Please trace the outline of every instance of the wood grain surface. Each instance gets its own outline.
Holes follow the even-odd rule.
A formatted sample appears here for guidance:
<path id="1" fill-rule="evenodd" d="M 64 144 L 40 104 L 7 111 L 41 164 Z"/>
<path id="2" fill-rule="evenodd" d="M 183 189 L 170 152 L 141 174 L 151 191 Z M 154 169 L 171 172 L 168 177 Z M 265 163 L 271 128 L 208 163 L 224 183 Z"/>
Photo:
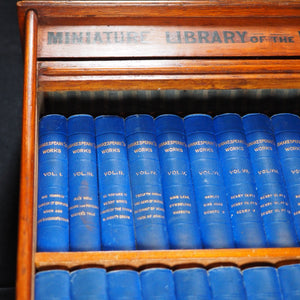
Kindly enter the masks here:
<path id="1" fill-rule="evenodd" d="M 35 249 L 34 250 L 33 229 L 34 210 L 33 206 L 36 193 L 35 185 L 36 179 L 36 155 L 35 153 L 37 120 L 36 93 L 37 71 L 37 17 L 34 11 L 28 11 L 26 19 L 26 32 L 25 49 L 24 72 L 25 75 L 24 80 L 23 105 L 22 136 L 22 142 L 20 182 L 19 224 L 18 247 L 17 268 L 16 299 L 31 299 L 32 291 L 34 267 L 33 265 Z"/>

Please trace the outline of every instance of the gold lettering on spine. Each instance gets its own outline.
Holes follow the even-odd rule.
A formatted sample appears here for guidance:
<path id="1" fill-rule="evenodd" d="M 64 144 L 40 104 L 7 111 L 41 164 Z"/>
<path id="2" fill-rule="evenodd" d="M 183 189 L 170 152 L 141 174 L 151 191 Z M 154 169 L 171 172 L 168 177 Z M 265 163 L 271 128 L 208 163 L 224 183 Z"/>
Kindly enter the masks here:
<path id="1" fill-rule="evenodd" d="M 230 170 L 229 173 L 229 174 L 233 175 L 234 174 L 250 174 L 250 171 L 247 169 L 232 169 L 234 170 Z"/>
<path id="2" fill-rule="evenodd" d="M 295 216 L 300 214 L 300 210 L 296 211 L 292 214 Z M 298 194 L 293 197 L 296 199 L 300 199 L 300 194 Z M 298 208 L 300 206 L 300 202 L 298 202 L 297 204 Z"/>
<path id="3" fill-rule="evenodd" d="M 180 199 L 184 199 L 185 200 L 190 201 L 190 199 L 189 195 L 174 195 L 169 198 L 171 202 L 172 201 L 177 201 L 174 203 L 169 204 L 169 208 L 174 209 L 172 212 L 173 215 L 184 214 L 191 214 L 190 207 L 191 209 L 191 203 L 189 202 L 180 202 Z M 176 208 L 180 208 L 179 210 L 175 210 Z"/>
<path id="4" fill-rule="evenodd" d="M 99 207 L 95 205 L 87 204 L 81 204 L 79 205 L 75 205 L 69 208 L 69 210 L 72 210 L 78 208 L 90 208 L 99 209 Z"/>
<path id="5" fill-rule="evenodd" d="M 72 151 L 73 154 L 82 153 L 86 153 L 91 154 L 91 150 L 89 149 L 79 149 Z"/>
<path id="6" fill-rule="evenodd" d="M 144 215 L 140 216 L 136 216 L 136 219 L 140 221 L 142 220 L 149 219 L 165 219 L 164 212 L 165 214 L 165 209 L 162 207 L 153 207 L 150 205 L 155 204 L 164 205 L 164 201 L 157 199 L 146 199 L 144 200 L 137 200 L 134 204 L 134 214 L 138 215 L 137 214 L 141 213 Z M 137 194 L 133 196 L 137 199 L 144 197 L 162 197 L 161 193 L 153 192 L 145 192 Z M 140 207 L 143 205 L 149 205 L 151 206 L 144 207 Z M 160 212 L 161 214 L 158 213 Z"/>
<path id="7" fill-rule="evenodd" d="M 219 195 L 205 195 L 204 198 L 207 199 L 219 199 Z"/>
<path id="8" fill-rule="evenodd" d="M 64 195 L 58 194 L 49 194 L 49 197 L 52 198 L 60 198 L 64 199 L 66 197 Z"/>
<path id="9" fill-rule="evenodd" d="M 174 211 L 173 213 L 174 215 L 181 214 L 190 214 L 190 211 L 188 210 L 181 210 L 177 211 Z"/>
<path id="10" fill-rule="evenodd" d="M 70 215 L 71 218 L 78 216 L 85 216 L 88 214 L 84 211 L 80 211 L 82 212 L 78 212 Z"/>
<path id="11" fill-rule="evenodd" d="M 82 141 L 78 141 L 80 142 L 76 142 L 69 145 L 68 148 L 69 149 L 73 147 L 80 146 L 86 146 L 95 147 L 95 144 L 90 142 Z"/>
<path id="12" fill-rule="evenodd" d="M 203 203 L 202 208 L 203 206 L 203 215 L 218 214 L 225 214 L 225 211 L 223 207 L 223 203 L 221 202 L 205 202 L 207 203 Z M 204 198 L 205 200 L 212 199 L 218 199 L 220 198 L 219 195 L 205 195 Z"/>
<path id="13" fill-rule="evenodd" d="M 136 176 L 147 175 L 157 175 L 157 172 L 154 170 L 149 171 L 145 170 L 140 170 L 142 171 L 136 172 Z"/>
<path id="14" fill-rule="evenodd" d="M 202 148 L 198 148 L 194 150 L 196 153 L 209 152 L 213 153 L 215 151 L 211 148 L 207 148 L 201 147 Z"/>
<path id="15" fill-rule="evenodd" d="M 115 141 L 107 141 L 105 142 L 104 142 L 100 144 L 97 145 L 97 148 L 108 146 L 120 146 L 124 147 L 127 145 L 123 142 Z"/>
<path id="16" fill-rule="evenodd" d="M 148 148 L 142 147 L 144 148 L 139 148 L 134 150 L 134 153 L 147 152 L 152 152 L 154 151 L 150 148 Z"/>
<path id="17" fill-rule="evenodd" d="M 61 206 L 68 207 L 68 205 L 69 204 L 58 201 L 50 201 L 48 202 L 43 203 L 39 205 L 38 204 L 38 208 L 39 208 L 49 205 Z"/>
<path id="18" fill-rule="evenodd" d="M 283 145 L 292 144 L 300 144 L 300 140 L 292 139 L 287 139 L 289 140 L 285 140 L 277 143 L 277 145 L 278 147 Z"/>
<path id="19" fill-rule="evenodd" d="M 68 219 L 59 217 L 50 217 L 46 218 L 43 218 L 37 221 L 39 222 L 37 222 L 38 224 L 46 221 L 58 221 L 67 222 L 68 224 L 69 220 Z"/>
<path id="20" fill-rule="evenodd" d="M 191 207 L 191 204 L 189 203 L 172 203 L 174 204 L 170 204 L 169 207 L 172 208 L 176 207 L 180 207 L 184 206 Z"/>
<path id="21" fill-rule="evenodd" d="M 249 209 L 241 209 L 243 210 L 239 210 L 235 213 L 238 214 L 243 214 L 251 212 L 251 210 Z"/>
<path id="22" fill-rule="evenodd" d="M 300 149 L 300 147 L 289 147 L 284 149 L 286 150 L 284 151 L 288 151 L 286 152 L 291 151 L 299 151 Z"/>
<path id="23" fill-rule="evenodd" d="M 159 193 L 151 192 L 147 192 L 143 193 L 137 194 L 134 196 L 137 198 L 147 196 L 156 196 L 160 197 L 163 196 Z"/>
<path id="24" fill-rule="evenodd" d="M 235 199 L 241 198 L 244 197 L 255 198 L 255 194 L 251 194 L 250 192 L 250 194 L 246 193 L 239 193 L 241 194 L 237 194 L 230 197 L 232 200 Z"/>
<path id="25" fill-rule="evenodd" d="M 107 176 L 123 176 L 125 175 L 123 171 L 121 170 L 117 171 L 111 170 L 112 171 L 108 171 L 104 172 L 104 176 L 106 177 Z"/>
<path id="26" fill-rule="evenodd" d="M 109 207 L 112 205 L 125 204 L 125 206 L 128 202 L 128 201 L 124 199 L 119 199 L 107 200 L 111 197 L 126 197 L 127 193 L 120 192 L 118 193 L 109 193 L 102 196 L 105 201 L 103 204 L 104 208 L 100 213 L 103 222 L 115 219 L 125 219 L 129 220 L 131 219 L 132 209 L 124 207 L 116 206 L 118 207 Z M 115 213 L 114 215 L 106 216 L 106 214 L 110 214 L 111 213 Z M 125 214 L 128 213 L 128 215 Z"/>
<path id="27" fill-rule="evenodd" d="M 79 176 L 87 176 L 92 177 L 95 175 L 91 172 L 84 172 L 78 171 L 80 172 L 74 172 L 73 175 L 74 177 Z"/>
<path id="28" fill-rule="evenodd" d="M 256 201 L 250 200 L 252 201 L 243 200 L 245 201 L 241 201 L 231 204 L 231 208 L 233 208 L 246 205 L 258 205 Z M 243 198 L 255 198 L 255 195 L 250 193 L 240 193 L 242 194 L 238 194 L 231 196 L 231 200 L 233 200 Z M 235 213 L 238 214 L 242 214 L 252 212 L 250 211 L 255 212 L 256 210 L 255 208 L 251 209 L 249 208 L 245 208 L 247 209 L 241 209 L 236 211 Z"/>
<path id="29" fill-rule="evenodd" d="M 244 151 L 244 147 L 239 147 L 235 146 L 234 148 L 233 146 L 231 147 L 225 148 L 226 153 L 227 152 L 236 151 Z"/>
<path id="30" fill-rule="evenodd" d="M 210 211 L 206 211 L 202 214 L 206 215 L 213 214 L 218 214 L 222 213 L 218 210 L 208 210 Z"/>
<path id="31" fill-rule="evenodd" d="M 163 151 L 168 152 L 181 152 L 182 154 L 183 150 L 181 148 L 173 147 L 169 148 L 168 148 Z"/>
<path id="32" fill-rule="evenodd" d="M 57 176 L 61 176 L 62 177 L 63 176 L 62 173 L 57 173 L 53 172 L 49 171 L 51 172 L 45 172 L 44 171 L 43 176 L 47 177 L 52 176 L 56 177 Z"/>
<path id="33" fill-rule="evenodd" d="M 163 212 L 166 211 L 162 208 L 156 207 L 147 207 L 145 208 L 141 208 L 137 210 L 134 211 L 135 215 L 136 214 L 143 212 L 154 211 L 159 211 Z"/>
<path id="34" fill-rule="evenodd" d="M 201 140 L 188 144 L 188 146 L 189 148 L 195 146 L 200 146 L 205 145 L 216 146 L 216 143 L 211 141 Z"/>
<path id="35" fill-rule="evenodd" d="M 279 171 L 276 169 L 263 169 L 265 170 L 261 170 L 257 172 L 259 176 L 260 175 L 265 174 L 269 174 L 274 173 L 279 174 Z"/>
<path id="36" fill-rule="evenodd" d="M 198 174 L 201 175 L 211 175 L 220 176 L 220 173 L 217 171 L 203 170 L 205 171 L 198 171 Z"/>
<path id="37" fill-rule="evenodd" d="M 256 152 L 260 151 L 264 151 L 269 150 L 267 151 L 271 151 L 274 149 L 272 147 L 262 146 L 258 147 L 253 150 Z"/>
<path id="38" fill-rule="evenodd" d="M 135 146 L 149 145 L 153 146 L 157 146 L 156 142 L 154 141 L 143 140 L 139 140 L 139 141 L 134 142 L 130 144 L 127 146 L 128 148 L 129 149 Z"/>
<path id="39" fill-rule="evenodd" d="M 109 149 L 101 150 L 102 155 L 103 154 L 110 153 L 120 153 L 120 149 L 116 148 L 107 148 Z"/>
<path id="40" fill-rule="evenodd" d="M 50 141 L 43 143 L 39 145 L 39 149 L 44 147 L 51 146 L 62 146 L 66 148 L 67 148 L 67 143 L 63 142 L 55 141 Z"/>
<path id="41" fill-rule="evenodd" d="M 248 144 L 249 147 L 253 145 L 261 144 L 262 143 L 266 143 L 270 144 L 275 145 L 275 142 L 273 140 L 265 139 L 259 139 L 255 140 L 249 143 Z"/>
<path id="42" fill-rule="evenodd" d="M 155 204 L 161 204 L 162 206 L 163 202 L 164 201 L 153 199 L 149 199 L 145 200 L 139 201 L 135 203 L 135 206 L 137 206 L 145 204 L 153 204 L 157 203 Z"/>
<path id="43" fill-rule="evenodd" d="M 227 140 L 218 144 L 218 147 L 222 147 L 222 146 L 231 144 L 236 143 L 238 143 L 246 145 L 248 144 L 243 140 L 237 139 L 229 139 L 231 140 Z"/>
<path id="44" fill-rule="evenodd" d="M 169 146 L 178 145 L 186 148 L 187 146 L 185 142 L 183 142 L 176 140 L 170 140 L 163 142 L 158 145 L 159 148 L 166 146 Z M 170 147 L 165 149 L 164 148 L 164 152 L 178 152 L 183 153 L 183 149 L 178 147 Z"/>
<path id="45" fill-rule="evenodd" d="M 169 140 L 164 142 L 163 142 L 158 145 L 159 148 L 167 145 L 180 145 L 186 147 L 186 146 L 185 142 L 183 142 L 176 140 Z"/>
<path id="46" fill-rule="evenodd" d="M 53 148 L 51 149 L 44 150 L 43 149 L 42 154 L 55 153 L 61 153 L 61 149 Z"/>

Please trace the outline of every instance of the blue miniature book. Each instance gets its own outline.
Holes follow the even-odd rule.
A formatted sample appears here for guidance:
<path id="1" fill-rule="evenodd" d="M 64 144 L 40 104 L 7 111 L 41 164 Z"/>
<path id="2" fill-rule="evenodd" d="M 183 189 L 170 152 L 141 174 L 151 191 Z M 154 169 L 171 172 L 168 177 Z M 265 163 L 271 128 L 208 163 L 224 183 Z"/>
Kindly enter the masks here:
<path id="1" fill-rule="evenodd" d="M 296 300 L 300 299 L 300 264 L 290 264 L 292 265 L 287 265 L 281 266 L 278 268 L 278 272 L 281 289 L 282 295 L 282 299 L 287 300 Z"/>
<path id="2" fill-rule="evenodd" d="M 140 272 L 140 277 L 142 293 L 143 300 L 176 300 L 175 289 L 174 283 L 173 274 L 171 270 L 166 268 L 149 268 L 151 269 L 146 269 Z"/>
<path id="3" fill-rule="evenodd" d="M 230 266 L 224 267 L 216 267 L 208 270 L 208 276 L 211 289 L 212 293 L 212 299 L 217 300 L 246 300 L 247 296 L 243 282 L 243 278 L 240 269 L 236 267 Z"/>
<path id="4" fill-rule="evenodd" d="M 177 249 L 194 249 L 201 248 L 202 246 L 198 221 L 197 210 L 190 171 L 189 158 L 185 139 L 183 119 L 178 116 L 169 114 L 170 115 L 161 115 L 155 119 L 156 139 L 157 140 L 162 182 L 163 192 L 165 203 L 166 214 L 169 238 L 170 248 Z"/>
<path id="5" fill-rule="evenodd" d="M 70 280 L 71 298 L 69 299 L 76 300 L 97 300 L 95 299 L 107 300 L 109 299 L 107 293 L 107 287 L 106 270 L 101 268 L 86 268 L 82 269 L 78 269 L 70 273 Z"/>
<path id="6" fill-rule="evenodd" d="M 199 218 L 202 241 L 205 248 L 234 248 L 234 242 L 228 205 L 222 171 L 221 163 L 219 157 L 214 131 L 213 120 L 209 115 L 201 114 L 194 114 L 184 117 L 184 123 L 193 182 Z"/>
<path id="7" fill-rule="evenodd" d="M 149 115 L 131 115 L 125 119 L 125 127 L 128 155 L 130 178 L 134 212 L 134 216 L 136 240 L 137 249 L 169 249 L 168 235 L 165 214 L 165 207 L 162 193 L 162 189 L 160 169 L 157 145 L 155 138 L 154 119 Z"/>
<path id="8" fill-rule="evenodd" d="M 100 233 L 100 225 L 97 176 L 97 168 L 95 142 L 95 129 L 93 116 L 88 115 L 74 115 L 68 118 L 68 144 L 69 166 L 69 208 L 70 230 L 70 251 L 95 251 L 100 250 L 101 246 Z"/>
<path id="9" fill-rule="evenodd" d="M 297 237 L 299 243 L 300 237 L 300 119 L 298 115 L 287 113 L 280 113 L 282 114 L 273 115 L 271 118 L 273 130 L 275 136 L 279 159 L 284 179 L 286 190 L 288 195 Z"/>
<path id="10" fill-rule="evenodd" d="M 208 275 L 206 270 L 202 268 L 189 268 L 179 269 L 173 272 L 174 283 L 175 287 L 176 297 L 177 300 L 208 300 L 212 299 L 211 296 L 211 292 L 208 280 Z"/>
<path id="11" fill-rule="evenodd" d="M 51 300 L 55 299 L 64 300 L 71 300 L 70 289 L 70 279 L 69 272 L 64 270 L 48 270 L 46 271 L 41 271 L 35 274 L 35 291 L 34 300 Z"/>
<path id="12" fill-rule="evenodd" d="M 98 177 L 100 200 L 100 207 L 102 250 L 131 250 L 135 249 L 135 239 L 133 219 L 133 215 L 132 200 L 130 186 L 127 152 L 124 128 L 124 119 L 118 116 L 100 116 L 95 119 L 96 133 L 96 142 L 98 165 Z"/>
<path id="13" fill-rule="evenodd" d="M 61 115 L 47 115 L 40 120 L 39 125 L 39 139 L 38 162 L 38 186 L 37 221 L 37 251 L 69 251 L 69 226 L 68 203 L 68 161 L 67 138 L 67 121 L 65 117 Z"/>
<path id="14" fill-rule="evenodd" d="M 142 300 L 142 296 L 140 280 L 138 272 L 133 270 L 128 270 L 117 270 L 108 272 L 107 275 L 108 290 L 109 300 Z"/>
<path id="15" fill-rule="evenodd" d="M 247 114 L 242 118 L 252 165 L 257 189 L 258 196 L 260 201 L 261 214 L 266 235 L 268 245 L 272 247 L 292 247 L 297 245 L 297 241 L 296 234 L 292 218 L 288 196 L 285 189 L 284 182 L 275 144 L 275 138 L 272 132 L 271 122 L 268 116 L 259 113 Z"/>
<path id="16" fill-rule="evenodd" d="M 238 114 L 230 113 L 219 115 L 214 118 L 214 127 L 222 166 L 224 182 L 226 187 L 227 197 L 229 203 L 229 207 L 235 243 L 237 247 L 262 247 L 266 246 L 266 239 L 260 213 L 259 200 L 257 196 L 256 188 L 245 135 L 241 118 Z"/>
<path id="17" fill-rule="evenodd" d="M 279 280 L 277 270 L 275 267 L 268 266 L 264 267 L 254 267 L 243 270 L 242 274 L 247 296 L 247 300 L 282 300 L 281 296 L 281 292 Z"/>

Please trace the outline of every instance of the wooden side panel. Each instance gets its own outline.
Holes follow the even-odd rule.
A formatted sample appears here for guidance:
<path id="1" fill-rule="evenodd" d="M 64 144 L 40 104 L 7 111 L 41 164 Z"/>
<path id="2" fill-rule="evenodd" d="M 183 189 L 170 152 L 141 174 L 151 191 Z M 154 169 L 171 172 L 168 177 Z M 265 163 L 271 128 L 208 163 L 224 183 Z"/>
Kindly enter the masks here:
<path id="1" fill-rule="evenodd" d="M 36 125 L 37 121 L 36 110 L 36 93 L 37 71 L 36 67 L 37 57 L 37 17 L 34 11 L 28 11 L 26 18 L 25 45 L 24 80 L 23 103 L 23 115 L 22 142 L 21 165 L 20 199 L 19 214 L 19 227 L 18 246 L 17 269 L 17 275 L 16 296 L 18 300 L 31 299 L 32 295 L 33 275 L 34 270 L 33 263 L 35 250 L 33 244 L 33 202 L 35 194 L 35 182 L 36 178 L 35 161 Z"/>

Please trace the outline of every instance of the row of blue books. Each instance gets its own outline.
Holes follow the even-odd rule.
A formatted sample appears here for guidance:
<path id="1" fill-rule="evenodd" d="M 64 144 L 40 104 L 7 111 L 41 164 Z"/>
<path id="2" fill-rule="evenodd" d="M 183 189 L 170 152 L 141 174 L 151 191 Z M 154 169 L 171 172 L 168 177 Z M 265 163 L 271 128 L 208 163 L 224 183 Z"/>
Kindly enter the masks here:
<path id="1" fill-rule="evenodd" d="M 37 228 L 37 251 L 84 251 L 150 249 L 180 249 L 256 247 L 291 247 L 299 245 L 300 235 L 300 119 L 297 115 L 286 113 L 275 115 L 270 118 L 264 114 L 256 113 L 241 116 L 232 112 L 214 117 L 204 114 L 189 115 L 184 118 L 171 114 L 161 115 L 156 118 L 146 114 L 129 116 L 125 120 L 119 116 L 102 115 L 95 119 L 89 115 L 73 115 L 67 119 L 61 115 L 46 115 L 39 121 L 39 162 Z"/>
<path id="2" fill-rule="evenodd" d="M 300 264 L 292 264 L 276 268 L 272 266 L 263 266 L 253 267 L 242 270 L 234 266 L 221 266 L 207 270 L 200 267 L 178 269 L 174 271 L 167 268 L 150 268 L 139 271 L 127 269 L 108 271 L 102 268 L 92 268 L 80 269 L 70 272 L 63 270 L 51 270 L 38 272 L 35 276 L 35 300 L 57 299 L 66 300 L 94 300 L 98 299 L 107 300 L 205 300 L 300 300 Z"/>

